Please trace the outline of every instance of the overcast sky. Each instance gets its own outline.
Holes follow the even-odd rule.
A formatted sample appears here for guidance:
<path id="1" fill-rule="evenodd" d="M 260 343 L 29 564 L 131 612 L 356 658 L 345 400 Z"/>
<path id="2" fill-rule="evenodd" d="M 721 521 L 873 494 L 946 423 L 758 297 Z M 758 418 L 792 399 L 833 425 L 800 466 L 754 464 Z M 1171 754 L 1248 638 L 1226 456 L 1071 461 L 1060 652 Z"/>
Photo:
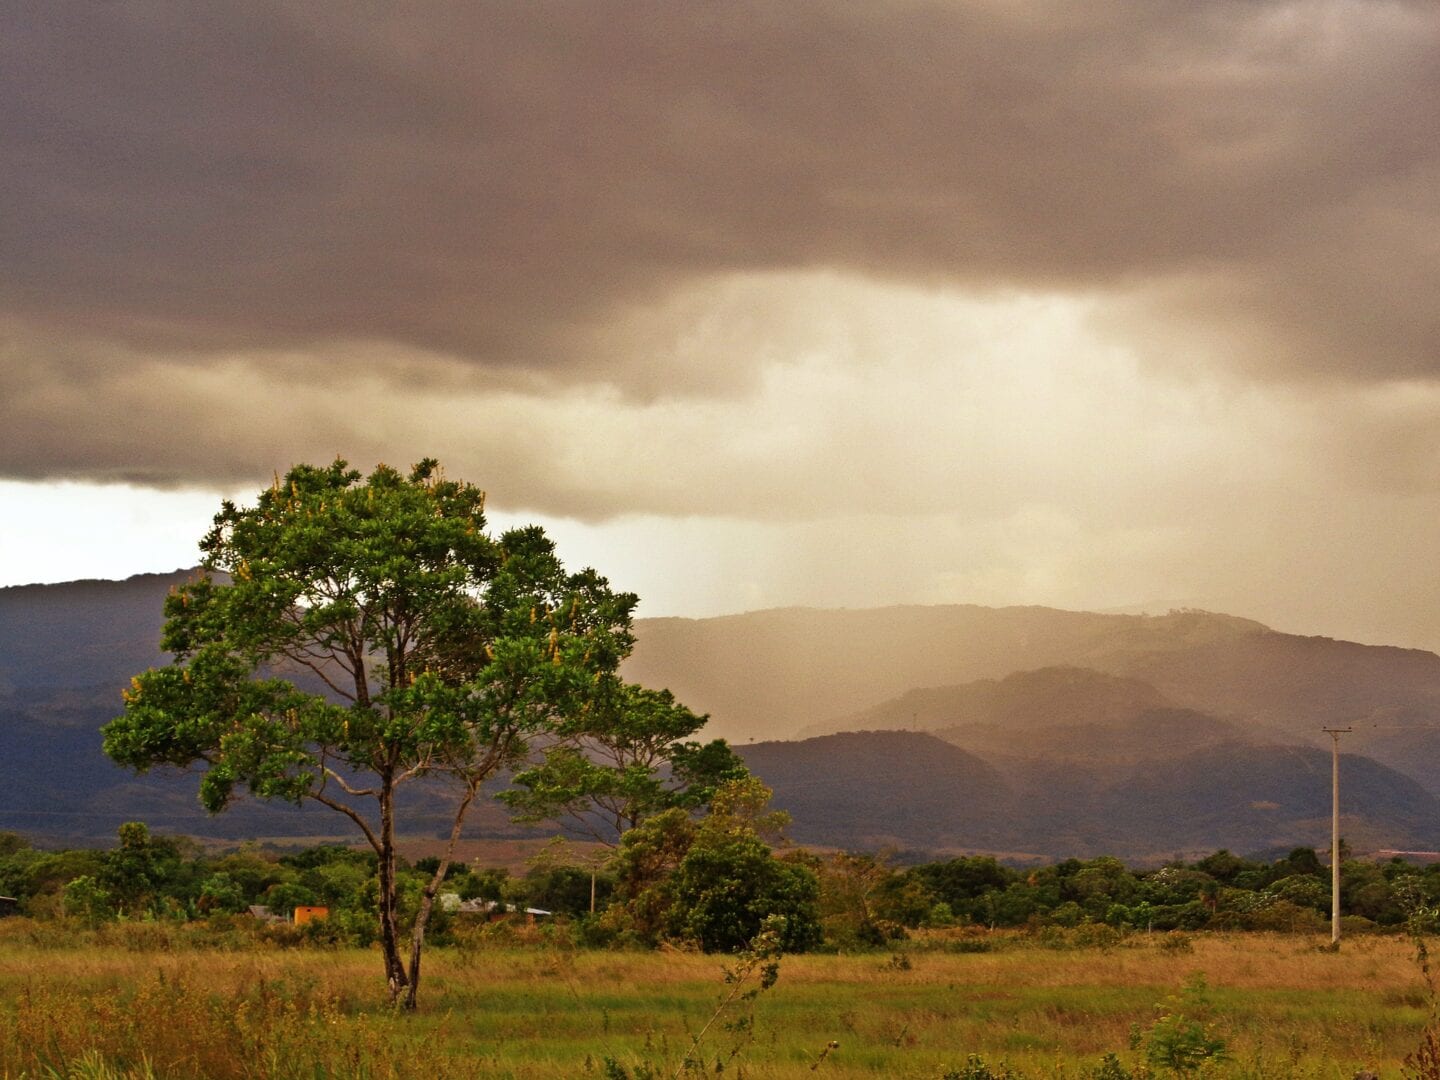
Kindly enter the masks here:
<path id="1" fill-rule="evenodd" d="M 369 3 L 80 1 L 4 7 L 0 38 L 0 584 L 126 574 L 187 564 L 222 493 L 245 497 L 296 460 L 407 464 L 429 454 L 488 490 L 497 519 L 544 521 L 571 562 L 590 563 L 643 597 L 641 613 L 703 615 L 785 604 L 1014 603 L 1097 609 L 1199 606 L 1254 617 L 1286 630 L 1440 648 L 1440 5 L 1424 2 L 953 0 L 946 2 Z"/>

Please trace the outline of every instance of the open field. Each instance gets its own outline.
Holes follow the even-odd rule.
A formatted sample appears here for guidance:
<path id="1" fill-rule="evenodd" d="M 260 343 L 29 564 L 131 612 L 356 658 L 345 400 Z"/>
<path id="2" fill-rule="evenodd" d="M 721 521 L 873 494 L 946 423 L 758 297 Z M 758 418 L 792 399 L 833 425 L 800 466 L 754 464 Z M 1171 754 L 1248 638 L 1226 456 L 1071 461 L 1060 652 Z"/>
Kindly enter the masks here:
<path id="1" fill-rule="evenodd" d="M 16 919 L 0 925 L 0 1077 L 161 1077 L 605 1077 L 608 1057 L 636 1076 L 671 1076 L 724 993 L 720 958 L 689 953 L 585 952 L 552 942 L 441 950 L 429 954 L 419 1015 L 393 1015 L 384 1007 L 378 954 L 355 950 L 199 949 L 186 946 L 165 928 L 136 925 L 86 948 L 59 946 L 40 926 Z M 1111 1050 L 1132 1070 L 1143 1056 L 1129 1047 L 1132 1024 L 1146 1030 L 1157 1018 L 1156 1005 L 1197 971 L 1209 981 L 1210 1018 L 1228 1042 L 1229 1058 L 1207 1076 L 1349 1078 L 1362 1066 L 1397 1078 L 1428 1017 L 1428 998 L 1408 939 L 1356 937 L 1337 954 L 1321 950 L 1317 938 L 1253 935 L 1137 936 L 1105 948 L 1039 943 L 1021 936 L 919 939 L 907 947 L 908 968 L 885 954 L 785 957 L 777 985 L 754 1001 L 754 1034 L 725 1072 L 752 1077 L 940 1077 L 978 1053 L 995 1069 L 1002 1060 L 1029 1077 L 1081 1077 Z M 743 1010 L 729 1012 L 711 1028 L 703 1046 L 723 1056 L 743 1035 L 726 1028 Z M 949 952 L 961 942 L 987 952 Z M 820 1061 L 821 1052 L 832 1039 L 840 1045 Z"/>

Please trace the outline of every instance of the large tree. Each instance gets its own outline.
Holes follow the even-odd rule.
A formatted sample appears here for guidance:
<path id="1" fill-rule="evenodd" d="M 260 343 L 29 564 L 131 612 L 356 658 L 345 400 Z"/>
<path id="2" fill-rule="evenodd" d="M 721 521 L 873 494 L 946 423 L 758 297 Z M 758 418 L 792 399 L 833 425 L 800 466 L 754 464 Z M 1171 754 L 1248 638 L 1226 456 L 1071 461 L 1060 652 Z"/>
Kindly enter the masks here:
<path id="1" fill-rule="evenodd" d="M 125 696 L 124 714 L 105 727 L 105 750 L 115 761 L 141 771 L 160 765 L 204 766 L 200 798 L 211 812 L 221 811 L 242 787 L 260 798 L 319 803 L 351 819 L 378 856 L 379 936 L 391 1000 L 415 1007 L 425 926 L 467 814 L 485 780 L 525 758 L 531 742 L 571 731 L 633 645 L 630 623 L 635 596 L 615 592 L 592 569 L 568 574 L 539 527 L 519 528 L 493 538 L 485 529 L 483 493 L 471 484 L 447 480 L 434 460 L 423 461 L 407 475 L 382 465 L 366 477 L 339 459 L 328 467 L 296 466 L 246 509 L 226 501 L 204 540 L 202 573 L 167 599 L 163 643 L 175 662 L 137 676 Z M 397 793 L 422 778 L 446 786 L 453 796 L 449 844 L 422 897 L 405 964 L 397 904 Z"/>

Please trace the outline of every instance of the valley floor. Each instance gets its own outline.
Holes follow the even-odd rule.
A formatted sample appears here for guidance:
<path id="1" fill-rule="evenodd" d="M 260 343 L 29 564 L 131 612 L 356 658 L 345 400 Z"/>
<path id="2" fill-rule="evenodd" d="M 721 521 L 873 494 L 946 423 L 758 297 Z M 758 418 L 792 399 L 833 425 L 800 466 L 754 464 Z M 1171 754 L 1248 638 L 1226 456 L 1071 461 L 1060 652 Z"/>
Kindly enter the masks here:
<path id="1" fill-rule="evenodd" d="M 384 1006 L 378 953 L 355 950 L 193 950 L 137 925 L 128 937 L 83 947 L 53 941 L 42 926 L 14 918 L 0 923 L 0 1077 L 441 1078 L 671 1077 L 729 989 L 722 979 L 723 958 L 693 954 L 590 952 L 548 943 L 434 950 L 429 954 L 418 1015 L 394 1015 Z M 1420 1042 L 1432 1003 L 1409 939 L 1359 936 L 1333 954 L 1317 938 L 1263 935 L 1138 935 L 1097 946 L 1072 936 L 1040 941 L 1020 935 L 937 935 L 908 942 L 901 954 L 785 956 L 776 986 L 720 1014 L 699 1045 L 712 1075 L 719 1057 L 727 1075 L 759 1078 L 812 1077 L 1002 1077 L 1001 1062 L 1025 1077 L 1086 1077 L 1113 1051 L 1126 1071 L 1106 1076 L 1139 1075 L 1145 1050 L 1132 1048 L 1132 1031 L 1144 1038 L 1167 1009 L 1206 1024 L 1225 1042 L 1227 1056 L 1205 1076 L 1350 1078 L 1363 1067 L 1394 1078 Z M 1176 993 L 1203 972 L 1205 1003 Z"/>

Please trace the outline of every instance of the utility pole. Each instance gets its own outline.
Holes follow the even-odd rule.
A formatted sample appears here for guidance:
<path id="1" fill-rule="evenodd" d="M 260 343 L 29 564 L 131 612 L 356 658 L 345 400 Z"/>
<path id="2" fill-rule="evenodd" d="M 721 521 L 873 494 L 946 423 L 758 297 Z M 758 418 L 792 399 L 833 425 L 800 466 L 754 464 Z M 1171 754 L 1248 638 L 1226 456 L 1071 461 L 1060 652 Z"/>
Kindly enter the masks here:
<path id="1" fill-rule="evenodd" d="M 1343 728 L 1322 727 L 1322 731 L 1330 735 L 1332 739 L 1332 883 L 1332 945 L 1338 946 L 1341 934 L 1340 923 L 1340 822 L 1339 799 L 1339 738 L 1341 734 L 1352 732 L 1353 728 L 1348 726 Z"/>

